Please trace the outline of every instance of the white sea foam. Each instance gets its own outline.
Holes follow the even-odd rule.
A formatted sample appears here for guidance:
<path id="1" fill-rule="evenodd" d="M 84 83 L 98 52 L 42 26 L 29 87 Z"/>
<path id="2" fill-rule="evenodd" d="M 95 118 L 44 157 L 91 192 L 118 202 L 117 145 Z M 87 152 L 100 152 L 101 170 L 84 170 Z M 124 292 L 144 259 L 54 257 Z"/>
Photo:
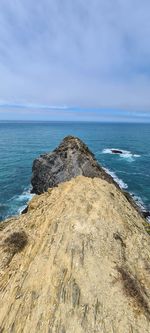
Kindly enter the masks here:
<path id="1" fill-rule="evenodd" d="M 22 194 L 15 199 L 21 203 L 22 201 L 23 205 L 18 209 L 18 213 L 21 214 L 23 210 L 27 207 L 27 203 L 32 199 L 35 194 L 32 194 L 31 191 L 31 187 L 28 187 L 30 188 L 24 190 Z"/>
<path id="2" fill-rule="evenodd" d="M 143 212 L 147 212 L 148 211 L 144 203 L 141 198 L 141 197 L 138 196 L 133 194 L 132 192 L 131 194 L 134 200 L 141 210 Z M 150 217 L 149 215 L 146 219 L 150 224 Z"/>
<path id="3" fill-rule="evenodd" d="M 16 200 L 22 202 L 23 201 L 27 201 L 31 200 L 34 195 L 35 194 L 32 194 L 28 191 L 24 191 L 22 194 L 17 197 L 16 196 Z"/>
<path id="4" fill-rule="evenodd" d="M 106 168 L 103 168 L 108 174 L 112 176 L 113 180 L 114 179 L 121 189 L 127 189 L 128 187 L 128 185 L 127 184 L 122 181 L 124 180 L 119 179 L 115 173 Z M 144 203 L 141 198 L 141 197 L 138 196 L 133 193 L 130 193 L 130 194 L 133 198 L 133 199 L 139 207 L 140 208 L 142 212 L 146 212 L 147 210 Z M 145 219 L 150 223 L 150 216 Z"/>
<path id="5" fill-rule="evenodd" d="M 110 169 L 105 168 L 104 169 L 106 172 L 107 173 L 112 176 L 113 180 L 114 179 L 121 189 L 127 189 L 128 187 L 128 185 L 121 179 L 119 179 L 115 173 L 115 172 L 108 170 Z"/>
<path id="6" fill-rule="evenodd" d="M 124 158 L 128 160 L 130 162 L 134 161 L 134 158 L 136 158 L 140 157 L 140 155 L 131 153 L 132 152 L 124 150 L 117 148 L 106 148 L 104 149 L 103 149 L 102 153 L 104 154 L 108 154 L 119 155 L 119 157 Z M 113 150 L 117 150 L 121 152 L 119 153 L 113 153 Z"/>
<path id="7" fill-rule="evenodd" d="M 10 201 L 12 202 L 14 207 L 18 207 L 19 205 L 18 211 L 17 209 L 18 214 L 22 214 L 20 213 L 26 208 L 27 204 L 32 198 L 35 195 L 31 193 L 31 188 L 32 190 L 31 185 L 29 188 L 25 188 L 25 190 L 21 193 L 23 194 L 17 195 L 16 195 L 9 200 Z"/>
<path id="8" fill-rule="evenodd" d="M 140 208 L 142 211 L 146 211 L 146 209 L 144 203 L 141 198 L 142 197 L 140 197 L 136 195 L 133 194 L 135 193 L 131 193 L 131 197 L 132 196 L 134 200 Z"/>
<path id="9" fill-rule="evenodd" d="M 19 195 L 16 195 L 12 197 L 9 201 L 24 201 L 29 200 L 35 195 L 31 193 L 31 191 L 32 187 L 30 185 L 29 188 L 25 188 L 23 192 Z"/>
<path id="10" fill-rule="evenodd" d="M 23 205 L 25 206 L 21 206 L 18 210 L 18 213 L 19 215 L 23 213 L 22 212 L 26 209 L 27 205 Z"/>

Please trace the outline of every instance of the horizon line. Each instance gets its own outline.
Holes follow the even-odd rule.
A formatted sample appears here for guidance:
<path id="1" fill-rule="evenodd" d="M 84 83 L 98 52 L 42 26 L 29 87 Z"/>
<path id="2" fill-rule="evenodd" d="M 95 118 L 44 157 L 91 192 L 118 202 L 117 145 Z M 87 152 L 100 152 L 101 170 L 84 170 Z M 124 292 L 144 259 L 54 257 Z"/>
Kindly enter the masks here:
<path id="1" fill-rule="evenodd" d="M 111 124 L 148 124 L 146 123 L 150 124 L 150 120 L 148 121 L 146 120 L 140 121 L 132 120 L 134 121 L 120 120 L 96 120 L 98 121 L 92 120 L 38 120 L 32 119 L 34 120 L 18 119 L 19 120 L 14 119 L 4 120 L 5 119 L 0 119 L 0 123 L 94 123 Z"/>
<path id="2" fill-rule="evenodd" d="M 111 111 L 115 110 L 137 112 L 146 112 L 150 111 L 150 107 L 144 107 L 124 105 L 108 106 L 104 105 L 94 106 L 90 106 L 70 105 L 65 105 L 67 104 L 61 105 L 51 105 L 47 104 L 27 103 L 22 103 L 14 102 L 0 101 L 0 108 L 17 109 L 21 108 L 24 109 L 34 109 L 53 110 L 88 110 L 100 110 Z"/>

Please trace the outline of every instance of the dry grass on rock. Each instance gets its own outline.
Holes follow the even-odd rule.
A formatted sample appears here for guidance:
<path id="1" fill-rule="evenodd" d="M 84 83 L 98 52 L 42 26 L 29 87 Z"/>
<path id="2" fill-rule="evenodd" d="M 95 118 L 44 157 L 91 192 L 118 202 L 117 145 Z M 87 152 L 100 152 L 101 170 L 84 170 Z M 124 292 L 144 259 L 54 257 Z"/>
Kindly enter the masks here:
<path id="1" fill-rule="evenodd" d="M 4 241 L 4 245 L 5 251 L 9 253 L 9 254 L 13 256 L 19 252 L 20 252 L 24 249 L 28 242 L 28 238 L 26 233 L 24 232 L 26 231 L 17 231 L 19 232 L 14 232 L 9 235 Z"/>

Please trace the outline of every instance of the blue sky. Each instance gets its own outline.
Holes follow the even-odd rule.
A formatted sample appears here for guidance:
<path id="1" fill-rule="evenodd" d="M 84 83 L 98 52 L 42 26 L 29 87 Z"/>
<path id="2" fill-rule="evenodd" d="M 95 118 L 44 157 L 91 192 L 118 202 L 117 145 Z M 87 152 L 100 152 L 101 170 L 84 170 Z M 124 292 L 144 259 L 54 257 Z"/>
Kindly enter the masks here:
<path id="1" fill-rule="evenodd" d="M 150 0 L 74 0 L 0 0 L 0 120 L 4 119 L 71 120 L 150 121 Z"/>

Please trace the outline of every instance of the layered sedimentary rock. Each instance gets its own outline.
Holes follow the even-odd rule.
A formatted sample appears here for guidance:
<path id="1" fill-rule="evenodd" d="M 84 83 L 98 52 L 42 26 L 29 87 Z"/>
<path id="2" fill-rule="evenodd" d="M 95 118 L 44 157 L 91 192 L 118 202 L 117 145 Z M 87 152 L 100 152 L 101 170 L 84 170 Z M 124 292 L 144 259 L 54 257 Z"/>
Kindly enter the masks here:
<path id="1" fill-rule="evenodd" d="M 110 182 L 114 182 L 111 176 L 107 174 L 101 166 L 97 162 L 93 153 L 89 149 L 79 138 L 68 136 L 62 142 L 53 152 L 42 155 L 34 161 L 32 171 L 32 181 L 31 181 L 33 188 L 32 192 L 38 194 L 45 192 L 50 187 L 56 186 L 60 183 L 69 180 L 74 177 L 81 175 L 92 178 L 97 177 L 104 179 Z"/>
<path id="2" fill-rule="evenodd" d="M 119 186 L 113 179 L 102 167 L 96 160 L 94 155 L 85 144 L 79 138 L 71 136 L 66 136 L 61 143 L 53 152 L 44 154 L 39 157 L 33 162 L 31 184 L 32 182 L 32 192 L 37 194 L 41 194 L 48 190 L 48 188 L 52 188 L 56 186 L 60 183 L 67 181 L 77 176 L 82 175 L 86 177 L 94 178 L 95 177 L 103 179 L 110 183 L 113 183 L 119 190 Z M 139 213 L 143 217 L 150 216 L 149 212 L 143 212 L 133 199 L 131 195 L 127 192 L 122 191 L 128 200 L 131 204 Z M 27 212 L 28 208 L 26 208 L 23 213 Z"/>
<path id="3" fill-rule="evenodd" d="M 130 333 L 150 333 L 150 239 L 143 226 L 145 222 L 119 189 L 114 184 L 102 179 L 79 176 L 69 181 L 65 182 L 43 194 L 34 197 L 30 203 L 26 214 L 1 223 L 0 242 L 0 331 L 4 333 L 39 333 Z"/>

